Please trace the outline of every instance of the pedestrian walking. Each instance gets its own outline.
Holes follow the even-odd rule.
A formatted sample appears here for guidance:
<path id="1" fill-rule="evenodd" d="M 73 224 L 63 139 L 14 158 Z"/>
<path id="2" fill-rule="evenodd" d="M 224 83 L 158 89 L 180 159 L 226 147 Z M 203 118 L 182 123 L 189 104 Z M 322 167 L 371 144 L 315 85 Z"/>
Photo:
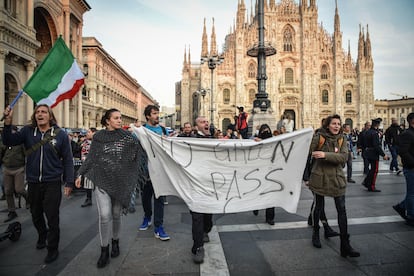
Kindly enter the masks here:
<path id="1" fill-rule="evenodd" d="M 351 246 L 349 240 L 349 236 L 347 226 L 347 219 L 345 203 L 346 180 L 342 168 L 347 159 L 348 153 L 348 148 L 346 142 L 339 146 L 339 141 L 344 138 L 341 132 L 341 120 L 339 115 L 333 115 L 326 118 L 323 128 L 313 137 L 310 149 L 312 157 L 314 160 L 309 182 L 309 187 L 314 193 L 315 207 L 313 211 L 313 226 L 312 243 L 314 247 L 321 248 L 321 244 L 319 234 L 319 220 L 321 211 L 324 207 L 324 196 L 333 197 L 338 215 L 338 223 L 340 231 L 341 244 L 340 249 L 340 253 L 342 257 L 359 257 L 360 253 L 354 250 Z M 325 141 L 321 149 L 317 149 L 321 138 L 318 136 L 323 136 Z"/>
<path id="2" fill-rule="evenodd" d="M 401 172 L 401 171 L 398 166 L 398 157 L 399 135 L 403 132 L 402 128 L 398 125 L 398 122 L 396 118 L 392 118 L 392 123 L 386 130 L 384 134 L 385 136 L 385 140 L 386 144 L 388 147 L 391 154 L 390 170 L 391 172 L 395 171 L 398 176 Z"/>
<path id="3" fill-rule="evenodd" d="M 66 196 L 69 196 L 72 190 L 74 182 L 74 175 L 73 158 L 68 135 L 57 126 L 57 122 L 51 108 L 45 104 L 41 104 L 36 106 L 32 115 L 30 124 L 23 127 L 19 132 L 12 132 L 12 118 L 13 112 L 9 106 L 5 109 L 4 114 L 5 118 L 4 122 L 3 143 L 7 146 L 14 146 L 23 144 L 26 151 L 26 179 L 28 183 L 28 194 L 33 223 L 38 233 L 38 239 L 36 245 L 36 249 L 44 249 L 47 245 L 48 253 L 45 259 L 45 263 L 50 263 L 54 261 L 58 258 L 59 253 L 58 249 L 60 237 L 59 216 L 59 211 L 62 195 L 62 180 L 65 185 L 64 192 Z M 45 216 L 47 220 L 47 227 L 46 225 Z"/>
<path id="4" fill-rule="evenodd" d="M 399 203 L 393 207 L 400 215 L 404 220 L 405 218 L 407 224 L 414 227 L 414 113 L 410 113 L 407 117 L 408 129 L 403 132 L 399 137 L 399 154 L 401 158 L 403 165 L 403 171 L 406 181 L 406 194 L 404 200 Z"/>
<path id="5" fill-rule="evenodd" d="M 26 201 L 27 206 L 27 193 L 25 187 L 25 162 L 24 145 L 6 146 L 2 145 L 1 154 L 0 160 L 2 165 L 4 185 L 7 204 L 8 210 L 8 218 L 3 222 L 8 222 L 14 220 L 17 216 L 14 195 L 23 197 Z M 16 126 L 12 126 L 12 132 L 15 133 L 18 131 Z"/>
<path id="6" fill-rule="evenodd" d="M 366 141 L 366 135 L 368 131 L 371 127 L 371 123 L 367 121 L 364 125 L 364 128 L 360 133 L 358 137 L 357 146 L 357 151 L 360 152 L 363 159 L 363 174 L 366 175 L 368 174 L 369 170 L 369 162 L 365 155 Z"/>
<path id="7" fill-rule="evenodd" d="M 355 183 L 355 182 L 352 178 L 352 172 L 353 152 L 353 137 L 351 131 L 351 126 L 348 124 L 344 124 L 343 127 L 343 131 L 347 145 L 348 149 L 348 156 L 346 164 L 347 168 L 347 182 L 351 183 Z"/>
<path id="8" fill-rule="evenodd" d="M 90 151 L 85 161 L 79 169 L 76 181 L 76 186 L 81 188 L 81 179 L 83 175 L 95 184 L 95 194 L 99 219 L 99 231 L 101 250 L 101 254 L 97 263 L 98 268 L 105 267 L 109 262 L 110 257 L 114 258 L 120 255 L 119 242 L 119 238 L 121 223 L 121 212 L 126 213 L 129 206 L 132 191 L 136 186 L 137 181 L 140 181 L 143 171 L 141 157 L 144 152 L 137 138 L 128 131 L 122 129 L 122 120 L 120 111 L 116 109 L 108 109 L 102 117 L 101 123 L 105 128 L 95 133 L 91 144 Z M 111 252 L 109 254 L 109 247 L 110 231 L 112 227 Z"/>
<path id="9" fill-rule="evenodd" d="M 163 226 L 164 210 L 164 206 L 165 196 L 160 196 L 156 198 L 151 180 L 148 176 L 146 183 L 143 185 L 141 194 L 142 204 L 144 211 L 144 217 L 142 222 L 138 230 L 144 231 L 148 229 L 152 224 L 151 217 L 152 219 L 152 197 L 154 201 L 154 236 L 162 241 L 166 241 L 170 240 L 170 236 L 166 233 Z M 159 124 L 159 108 L 154 105 L 147 105 L 144 111 L 144 115 L 147 122 L 142 126 L 161 136 L 167 136 L 166 129 Z"/>
<path id="10" fill-rule="evenodd" d="M 258 137 L 255 137 L 254 140 L 258 142 L 259 141 L 269 138 L 273 137 L 273 135 L 271 129 L 268 124 L 262 124 L 259 129 Z M 275 208 L 273 207 L 269 207 L 271 208 L 266 208 L 265 213 L 265 220 L 269 225 L 273 225 L 275 224 L 274 220 L 275 216 Z M 259 211 L 258 210 L 254 210 L 253 213 L 256 217 L 257 216 Z"/>
<path id="11" fill-rule="evenodd" d="M 191 250 L 192 254 L 193 261 L 198 264 L 204 262 L 204 243 L 209 242 L 210 240 L 208 234 L 211 230 L 213 225 L 212 218 L 212 214 L 193 212 L 195 211 L 189 210 L 192 217 L 192 231 L 193 245 Z M 213 138 L 210 132 L 209 123 L 205 117 L 201 116 L 196 119 L 197 134 L 196 135 L 197 138 Z"/>
<path id="12" fill-rule="evenodd" d="M 379 160 L 379 156 L 382 156 L 384 160 L 388 160 L 389 158 L 384 152 L 380 142 L 380 136 L 378 128 L 382 120 L 379 118 L 372 120 L 371 127 L 366 133 L 364 137 L 364 144 L 365 148 L 364 151 L 364 155 L 367 159 L 369 163 L 369 170 L 362 184 L 363 186 L 367 188 L 369 192 L 380 192 L 382 191 L 376 188 L 376 181 L 378 172 Z"/>
<path id="13" fill-rule="evenodd" d="M 320 210 L 319 220 L 320 220 L 323 226 L 324 230 L 324 237 L 327 239 L 332 237 L 339 236 L 339 233 L 333 230 L 328 223 L 328 219 L 327 219 L 324 206 Z M 310 151 L 305 169 L 303 176 L 304 185 L 309 186 L 309 181 L 311 172 L 315 161 L 312 157 L 312 151 Z M 326 121 L 326 117 L 321 120 L 321 127 L 315 130 L 315 135 L 319 136 L 318 144 L 316 150 L 321 150 L 326 142 L 324 137 L 318 134 L 320 131 L 324 132 L 324 125 Z M 315 199 L 312 203 L 311 205 L 310 212 L 308 219 L 308 225 L 313 227 L 315 221 L 313 216 L 315 208 Z M 339 139 L 338 143 L 343 143 L 343 139 Z M 311 189 L 314 199 L 315 198 L 315 194 Z M 319 224 L 319 222 L 316 223 Z"/>
<path id="14" fill-rule="evenodd" d="M 85 139 L 82 143 L 81 146 L 81 161 L 83 165 L 83 161 L 84 163 L 89 153 L 93 137 L 97 130 L 96 128 L 92 127 L 87 131 Z M 92 191 L 94 187 L 92 181 L 84 176 L 83 176 L 81 180 L 81 185 L 86 191 L 86 197 L 85 202 L 81 205 L 82 209 L 83 207 L 87 207 L 92 205 Z"/>

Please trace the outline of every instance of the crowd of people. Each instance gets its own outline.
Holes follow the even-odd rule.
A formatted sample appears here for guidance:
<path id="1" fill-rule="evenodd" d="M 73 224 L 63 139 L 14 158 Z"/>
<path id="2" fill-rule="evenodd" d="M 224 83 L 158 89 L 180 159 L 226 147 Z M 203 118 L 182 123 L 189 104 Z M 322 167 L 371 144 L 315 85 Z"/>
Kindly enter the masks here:
<path id="1" fill-rule="evenodd" d="M 8 207 L 7 223 L 16 218 L 15 194 L 25 199 L 31 212 L 33 223 L 38 233 L 36 249 L 48 248 L 44 263 L 50 263 L 58 259 L 60 234 L 59 219 L 59 209 L 62 197 L 62 184 L 65 196 L 69 196 L 75 187 L 86 189 L 86 198 L 81 207 L 92 206 L 92 192 L 95 196 L 99 219 L 100 255 L 96 266 L 103 269 L 111 259 L 120 255 L 119 241 L 122 215 L 134 208 L 136 193 L 140 191 L 144 216 L 138 229 L 145 232 L 153 225 L 154 236 L 162 241 L 168 241 L 171 237 L 164 231 L 164 207 L 166 200 L 165 196 L 156 197 L 148 168 L 148 157 L 135 133 L 122 127 L 122 113 L 116 109 L 108 109 L 101 118 L 102 129 L 91 128 L 85 133 L 80 134 L 68 133 L 59 127 L 52 110 L 46 105 L 37 105 L 34 110 L 30 124 L 19 130 L 12 125 L 13 111 L 8 107 L 4 110 L 5 122 L 2 138 L 1 160 L 4 183 L 4 193 Z M 315 131 L 311 144 L 303 181 L 313 193 L 313 202 L 307 222 L 313 229 L 311 240 L 314 247 L 321 248 L 319 229 L 322 222 L 325 238 L 340 236 L 340 255 L 344 257 L 359 257 L 360 253 L 350 245 L 345 200 L 347 183 L 356 183 L 352 176 L 352 160 L 360 153 L 364 161 L 364 180 L 362 184 L 370 192 L 381 192 L 376 186 L 379 157 L 389 159 L 384 150 L 382 138 L 391 154 L 390 170 L 398 175 L 403 171 L 407 186 L 406 197 L 393 207 L 408 224 L 414 226 L 414 113 L 410 113 L 406 119 L 410 126 L 404 131 L 395 120 L 382 136 L 379 130 L 380 118 L 365 123 L 363 131 L 352 130 L 349 124 L 343 123 L 339 115 L 333 115 L 323 119 L 320 128 Z M 273 131 L 268 124 L 257 126 L 255 131 L 249 138 L 247 121 L 248 116 L 243 107 L 238 107 L 239 115 L 235 117 L 235 122 L 227 127 L 225 133 L 213 127 L 203 115 L 197 118 L 194 126 L 189 122 L 184 123 L 178 134 L 172 134 L 181 138 L 224 139 L 252 139 L 259 141 L 278 135 L 294 131 L 295 127 L 294 121 L 289 114 L 284 114 Z M 204 261 L 204 244 L 210 241 L 209 234 L 213 225 L 213 215 L 189 210 L 192 220 L 192 234 L 193 244 L 191 251 L 194 262 L 198 264 Z M 134 127 L 143 127 L 161 136 L 170 136 L 159 121 L 159 107 L 149 104 L 144 111 L 146 123 L 141 126 L 138 121 Z M 333 197 L 337 211 L 339 233 L 330 228 L 325 212 L 325 197 Z M 265 223 L 275 225 L 275 207 L 265 209 Z M 256 216 L 260 210 L 252 210 Z"/>

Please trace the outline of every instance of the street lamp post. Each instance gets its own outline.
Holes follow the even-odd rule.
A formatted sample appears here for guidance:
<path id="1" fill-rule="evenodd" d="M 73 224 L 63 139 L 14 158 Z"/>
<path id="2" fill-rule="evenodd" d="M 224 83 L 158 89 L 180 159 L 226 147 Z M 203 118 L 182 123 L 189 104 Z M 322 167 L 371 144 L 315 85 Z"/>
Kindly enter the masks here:
<path id="1" fill-rule="evenodd" d="M 266 71 L 266 56 L 270 56 L 276 54 L 276 49 L 269 43 L 265 43 L 264 38 L 264 0 L 259 0 L 258 5 L 259 9 L 258 10 L 258 35 L 259 41 L 257 45 L 247 51 L 247 55 L 253 57 L 257 57 L 258 65 L 257 79 L 258 81 L 258 92 L 254 101 L 253 106 L 255 108 L 260 108 L 261 111 L 266 111 L 270 106 L 270 101 L 266 92 L 266 82 L 267 78 Z"/>
<path id="2" fill-rule="evenodd" d="M 222 63 L 224 59 L 222 56 L 215 55 L 215 56 L 206 57 L 202 57 L 201 60 L 201 64 L 204 64 L 206 61 L 211 72 L 211 77 L 210 98 L 210 133 L 214 135 L 214 111 L 213 100 L 214 96 L 213 89 L 213 82 L 214 70 L 217 66 L 218 65 Z"/>
<path id="3" fill-rule="evenodd" d="M 207 93 L 207 90 L 202 88 L 203 89 L 201 89 L 198 91 L 197 92 L 202 96 L 203 102 L 202 114 L 205 115 L 205 113 L 204 100 Z"/>

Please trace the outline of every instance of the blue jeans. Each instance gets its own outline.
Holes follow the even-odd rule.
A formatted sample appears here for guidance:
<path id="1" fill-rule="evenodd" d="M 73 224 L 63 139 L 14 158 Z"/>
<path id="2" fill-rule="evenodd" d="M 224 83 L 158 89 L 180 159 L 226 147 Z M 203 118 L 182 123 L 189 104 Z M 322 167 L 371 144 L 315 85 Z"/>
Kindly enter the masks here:
<path id="1" fill-rule="evenodd" d="M 398 159 L 397 161 L 398 153 L 397 154 L 398 149 L 397 146 L 395 146 L 389 145 L 389 147 L 392 158 L 390 165 L 390 170 L 392 170 L 394 169 L 398 171 Z"/>
<path id="2" fill-rule="evenodd" d="M 144 185 L 141 196 L 144 213 L 145 217 L 150 218 L 151 218 L 152 214 L 152 207 L 151 205 L 152 201 L 153 196 L 154 198 L 154 223 L 155 227 L 158 227 L 163 225 L 164 208 L 164 196 L 161 196 L 157 198 L 155 198 L 152 182 L 150 181 L 149 181 Z"/>
<path id="3" fill-rule="evenodd" d="M 407 215 L 408 219 L 413 220 L 414 220 L 414 169 L 408 170 L 410 169 L 403 169 L 404 175 L 406 179 L 406 186 L 407 186 L 405 199 L 399 204 L 399 206 L 407 211 Z"/>

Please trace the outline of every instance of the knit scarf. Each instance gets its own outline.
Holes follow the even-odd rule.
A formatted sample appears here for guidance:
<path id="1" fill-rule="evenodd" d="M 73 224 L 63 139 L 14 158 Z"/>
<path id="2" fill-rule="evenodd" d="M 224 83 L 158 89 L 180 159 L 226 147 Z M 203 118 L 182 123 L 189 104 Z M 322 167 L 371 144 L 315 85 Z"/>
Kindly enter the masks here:
<path id="1" fill-rule="evenodd" d="M 117 129 L 112 131 L 106 130 L 101 130 L 95 133 L 91 144 L 90 151 L 86 159 L 78 171 L 78 175 L 84 175 L 94 183 L 98 187 L 107 192 L 110 197 L 120 202 L 125 212 L 129 205 L 131 197 L 131 194 L 137 185 L 144 185 L 148 177 L 148 173 L 146 172 L 147 156 L 138 139 L 129 132 L 122 129 Z"/>

